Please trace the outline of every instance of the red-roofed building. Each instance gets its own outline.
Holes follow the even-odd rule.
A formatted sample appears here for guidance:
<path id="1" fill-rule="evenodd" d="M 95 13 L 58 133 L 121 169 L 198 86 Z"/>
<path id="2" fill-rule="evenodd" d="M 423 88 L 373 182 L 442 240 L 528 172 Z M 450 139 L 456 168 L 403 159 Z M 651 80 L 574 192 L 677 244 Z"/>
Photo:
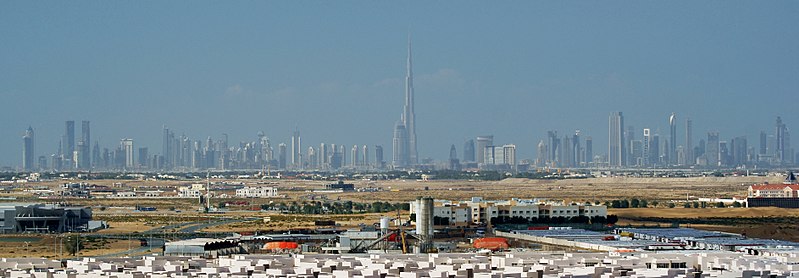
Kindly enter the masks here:
<path id="1" fill-rule="evenodd" d="M 760 184 L 756 185 L 751 185 L 748 190 L 748 198 L 795 198 L 799 197 L 799 194 L 797 194 L 797 190 L 799 190 L 799 185 L 795 184 Z"/>
<path id="2" fill-rule="evenodd" d="M 799 184 L 793 173 L 789 173 L 785 181 L 781 184 L 763 184 L 751 185 L 748 189 L 748 198 L 799 198 Z"/>

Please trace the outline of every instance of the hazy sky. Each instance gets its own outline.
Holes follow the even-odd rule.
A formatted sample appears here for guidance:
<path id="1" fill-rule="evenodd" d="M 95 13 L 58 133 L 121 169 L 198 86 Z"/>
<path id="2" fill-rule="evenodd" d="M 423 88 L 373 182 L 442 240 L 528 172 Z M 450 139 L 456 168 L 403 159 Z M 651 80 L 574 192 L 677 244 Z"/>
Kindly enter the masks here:
<path id="1" fill-rule="evenodd" d="M 447 158 L 450 144 L 456 144 L 460 157 L 464 140 L 482 134 L 495 134 L 495 144 L 516 143 L 519 159 L 535 157 L 535 144 L 552 128 L 565 135 L 577 129 L 594 138 L 594 153 L 607 153 L 607 120 L 610 111 L 623 111 L 629 125 L 659 129 L 663 139 L 667 136 L 667 116 L 676 111 L 680 122 L 678 144 L 683 144 L 684 118 L 690 116 L 694 121 L 695 143 L 710 130 L 719 130 L 723 140 L 746 134 L 753 146 L 761 129 L 773 134 L 775 117 L 780 114 L 798 139 L 799 117 L 796 106 L 799 87 L 799 1 L 510 1 L 494 2 L 435 1 L 431 2 L 365 1 L 0 1 L 0 117 L 0 164 L 15 167 L 21 164 L 22 134 L 30 124 L 36 130 L 36 155 L 54 153 L 66 119 L 76 120 L 76 136 L 80 137 L 80 120 L 92 121 L 92 137 L 106 147 L 117 147 L 120 138 L 133 137 L 136 147 L 149 146 L 151 153 L 161 153 L 161 125 L 198 139 L 229 133 L 231 143 L 254 140 L 257 131 L 264 131 L 274 144 L 288 141 L 295 126 L 301 130 L 304 148 L 322 143 L 383 145 L 389 162 L 392 129 L 402 110 L 407 37 L 409 29 L 413 36 L 417 124 L 420 157 Z"/>

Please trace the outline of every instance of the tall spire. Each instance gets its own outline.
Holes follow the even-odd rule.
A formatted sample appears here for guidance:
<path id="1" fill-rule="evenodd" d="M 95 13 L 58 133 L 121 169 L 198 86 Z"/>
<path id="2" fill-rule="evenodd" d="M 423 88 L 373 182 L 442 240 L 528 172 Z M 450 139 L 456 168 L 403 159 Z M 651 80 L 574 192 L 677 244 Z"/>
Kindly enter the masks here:
<path id="1" fill-rule="evenodd" d="M 407 131 L 408 139 L 408 155 L 409 159 L 408 163 L 412 165 L 418 164 L 418 159 L 416 139 L 415 126 L 414 94 L 412 68 L 412 49 L 411 36 L 409 32 L 408 37 L 408 48 L 406 80 L 405 97 L 405 104 L 403 116 L 404 125 Z"/>

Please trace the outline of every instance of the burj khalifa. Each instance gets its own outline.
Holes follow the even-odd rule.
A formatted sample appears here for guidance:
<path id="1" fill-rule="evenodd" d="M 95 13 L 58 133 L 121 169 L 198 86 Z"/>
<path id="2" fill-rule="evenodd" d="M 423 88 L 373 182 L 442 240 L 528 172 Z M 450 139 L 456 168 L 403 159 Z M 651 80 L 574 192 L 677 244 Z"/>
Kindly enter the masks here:
<path id="1" fill-rule="evenodd" d="M 415 128 L 414 91 L 413 84 L 412 61 L 412 50 L 410 36 L 408 42 L 407 71 L 405 81 L 405 102 L 400 121 L 396 123 L 394 130 L 393 143 L 393 165 L 400 168 L 412 166 L 418 164 L 417 139 Z"/>

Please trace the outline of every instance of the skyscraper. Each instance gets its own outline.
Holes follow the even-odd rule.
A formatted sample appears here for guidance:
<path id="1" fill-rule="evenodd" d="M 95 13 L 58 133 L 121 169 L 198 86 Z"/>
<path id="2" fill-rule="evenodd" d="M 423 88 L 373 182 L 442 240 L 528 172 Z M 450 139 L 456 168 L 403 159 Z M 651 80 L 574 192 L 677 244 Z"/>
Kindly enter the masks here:
<path id="1" fill-rule="evenodd" d="M 512 170 L 515 171 L 516 169 L 516 145 L 511 144 L 507 144 L 502 146 L 502 164 L 509 165 Z"/>
<path id="2" fill-rule="evenodd" d="M 790 156 L 786 153 L 788 153 L 786 146 L 786 133 L 787 129 L 785 124 L 782 121 L 781 117 L 778 116 L 776 120 L 775 131 L 776 144 L 775 149 L 776 162 L 780 164 L 784 164 L 788 161 Z"/>
<path id="3" fill-rule="evenodd" d="M 580 142 L 580 131 L 576 130 L 574 135 L 572 135 L 572 141 L 571 139 L 572 149 L 572 157 L 571 161 L 572 167 L 580 167 L 582 161 L 581 160 L 582 148 Z"/>
<path id="4" fill-rule="evenodd" d="M 172 141 L 171 139 L 173 136 L 169 129 L 165 126 L 163 126 L 163 131 L 162 154 L 164 158 L 164 163 L 163 168 L 167 169 L 171 169 L 172 165 Z M 208 147 L 211 147 L 209 143 Z"/>
<path id="5" fill-rule="evenodd" d="M 291 163 L 292 167 L 296 169 L 300 169 L 302 165 L 301 162 L 301 143 L 300 132 L 297 130 L 295 130 L 292 135 L 291 142 Z"/>
<path id="6" fill-rule="evenodd" d="M 65 122 L 65 141 L 63 142 L 65 145 L 63 149 L 64 154 L 64 158 L 71 161 L 73 157 L 73 154 L 75 150 L 75 122 L 70 120 Z"/>
<path id="7" fill-rule="evenodd" d="M 138 150 L 138 167 L 141 168 L 147 168 L 149 159 L 148 148 L 146 147 L 140 147 Z"/>
<path id="8" fill-rule="evenodd" d="M 368 147 L 367 145 L 363 145 L 362 148 L 362 154 L 361 165 L 368 168 L 370 166 L 369 153 Z"/>
<path id="9" fill-rule="evenodd" d="M 284 143 L 280 143 L 278 146 L 278 165 L 279 169 L 286 169 L 286 160 L 287 156 L 286 153 L 287 149 L 287 145 Z"/>
<path id="10" fill-rule="evenodd" d="M 585 161 L 587 165 L 593 162 L 592 140 L 592 139 L 591 135 L 585 138 Z"/>
<path id="11" fill-rule="evenodd" d="M 636 132 L 634 126 L 630 125 L 626 127 L 625 131 L 623 134 L 625 150 L 624 150 L 626 157 L 625 161 L 626 165 L 634 165 L 638 164 L 639 157 L 632 155 L 634 152 L 633 147 L 633 143 L 636 139 Z"/>
<path id="12" fill-rule="evenodd" d="M 656 133 L 651 136 L 650 149 L 650 163 L 653 165 L 657 165 L 661 164 L 661 154 L 660 141 L 659 134 Z"/>
<path id="13" fill-rule="evenodd" d="M 401 168 L 409 166 L 410 161 L 408 149 L 409 149 L 409 143 L 407 130 L 405 125 L 400 121 L 395 125 L 392 143 L 393 147 L 392 151 L 393 157 L 392 165 L 397 168 Z"/>
<path id="14" fill-rule="evenodd" d="M 330 153 L 325 143 L 320 143 L 320 147 L 317 154 L 318 158 L 318 167 L 321 169 L 325 169 L 327 166 L 329 162 L 329 157 Z"/>
<path id="15" fill-rule="evenodd" d="M 707 162 L 707 166 L 712 167 L 716 167 L 720 166 L 720 149 L 719 132 L 709 132 L 708 134 L 707 141 L 705 149 L 705 157 Z"/>
<path id="16" fill-rule="evenodd" d="M 120 146 L 123 152 L 124 158 L 124 168 L 127 169 L 133 169 L 135 168 L 134 159 L 134 149 L 133 140 L 131 139 L 121 139 L 120 144 Z"/>
<path id="17" fill-rule="evenodd" d="M 475 144 L 473 139 L 469 139 L 464 143 L 463 154 L 463 161 L 466 162 L 474 162 L 475 160 Z"/>
<path id="18" fill-rule="evenodd" d="M 22 166 L 23 170 L 28 171 L 32 171 L 34 168 L 34 156 L 35 158 L 34 151 L 34 132 L 31 126 L 26 130 L 23 139 L 23 145 Z"/>
<path id="19" fill-rule="evenodd" d="M 309 146 L 306 152 L 306 159 L 308 167 L 312 169 L 319 169 L 317 168 L 318 162 L 317 153 L 315 149 L 311 146 Z"/>
<path id="20" fill-rule="evenodd" d="M 547 146 L 544 141 L 545 140 L 540 140 L 538 144 L 537 145 L 537 154 L 536 163 L 535 161 L 536 166 L 541 167 L 546 163 L 547 150 Z"/>
<path id="21" fill-rule="evenodd" d="M 609 117 L 609 141 L 608 158 L 609 166 L 614 167 L 620 167 L 624 166 L 626 157 L 625 144 L 623 133 L 624 122 L 622 112 L 612 112 Z"/>
<path id="22" fill-rule="evenodd" d="M 547 150 L 546 163 L 550 166 L 557 167 L 558 162 L 558 153 L 560 149 L 560 141 L 557 135 L 557 131 L 547 131 Z"/>
<path id="23" fill-rule="evenodd" d="M 741 136 L 739 137 L 733 138 L 730 145 L 732 149 L 730 153 L 731 153 L 732 157 L 732 166 L 739 166 L 744 165 L 748 163 L 748 159 L 747 150 L 748 150 L 746 137 Z"/>
<path id="24" fill-rule="evenodd" d="M 477 142 L 477 146 L 476 150 L 477 152 L 476 161 L 479 163 L 485 163 L 485 151 L 487 146 L 493 146 L 493 135 L 487 135 L 483 136 L 477 136 L 476 140 Z"/>
<path id="25" fill-rule="evenodd" d="M 562 157 L 562 166 L 567 168 L 572 167 L 574 166 L 574 162 L 573 160 L 574 156 L 574 152 L 575 150 L 573 149 L 574 145 L 572 143 L 572 137 L 567 135 L 562 140 L 562 146 L 563 144 L 561 159 Z"/>
<path id="26" fill-rule="evenodd" d="M 652 146 L 651 133 L 650 129 L 646 128 L 643 131 L 643 163 L 641 163 L 645 166 L 650 166 L 653 162 L 653 157 L 651 153 L 652 151 Z"/>
<path id="27" fill-rule="evenodd" d="M 669 118 L 670 134 L 668 148 L 668 160 L 669 164 L 673 165 L 677 165 L 676 145 L 677 147 L 676 140 L 677 142 L 676 116 L 673 112 Z"/>
<path id="28" fill-rule="evenodd" d="M 694 165 L 696 160 L 696 155 L 694 152 L 694 148 L 692 142 L 692 121 L 690 118 L 686 118 L 686 127 L 685 141 L 686 139 L 685 146 L 685 163 L 687 166 Z"/>
<path id="29" fill-rule="evenodd" d="M 379 169 L 381 169 L 383 168 L 385 163 L 383 155 L 383 147 L 380 145 L 376 145 L 375 148 L 375 167 Z"/>
<path id="30" fill-rule="evenodd" d="M 91 169 L 91 143 L 90 121 L 82 121 L 81 125 L 82 133 L 81 139 L 78 143 L 79 147 L 78 150 L 80 153 L 79 155 L 78 168 L 85 169 Z"/>
<path id="31" fill-rule="evenodd" d="M 359 160 L 360 156 L 359 153 L 359 149 L 358 145 L 353 145 L 352 149 L 351 150 L 351 164 L 350 162 L 352 168 L 355 168 L 359 166 Z"/>
<path id="32" fill-rule="evenodd" d="M 408 42 L 407 71 L 405 82 L 405 105 L 402 119 L 407 133 L 409 164 L 414 165 L 418 164 L 417 142 L 417 138 L 415 130 L 415 121 L 414 98 L 413 78 L 412 71 L 412 55 L 411 40 L 409 35 Z"/>
<path id="33" fill-rule="evenodd" d="M 460 170 L 460 165 L 459 161 L 457 157 L 457 153 L 456 148 L 454 144 L 452 144 L 450 150 L 449 160 L 448 167 L 451 170 Z"/>

